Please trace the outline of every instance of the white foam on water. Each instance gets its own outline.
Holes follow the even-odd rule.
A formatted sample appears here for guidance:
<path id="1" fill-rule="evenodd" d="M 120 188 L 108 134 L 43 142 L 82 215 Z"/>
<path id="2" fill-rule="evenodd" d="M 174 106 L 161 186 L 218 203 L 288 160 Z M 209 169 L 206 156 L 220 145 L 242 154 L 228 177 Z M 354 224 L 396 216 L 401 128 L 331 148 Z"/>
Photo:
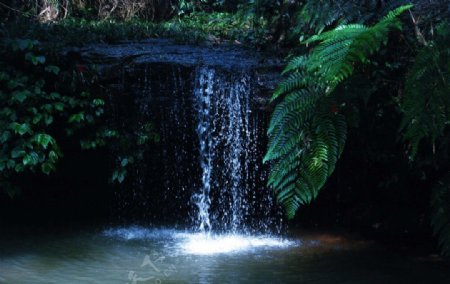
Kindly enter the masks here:
<path id="1" fill-rule="evenodd" d="M 293 241 L 270 236 L 258 236 L 234 234 L 216 235 L 208 235 L 201 233 L 195 233 L 191 234 L 181 234 L 181 248 L 183 252 L 188 254 L 205 255 L 235 253 L 258 249 L 282 249 L 298 245 L 298 242 Z"/>
<path id="2" fill-rule="evenodd" d="M 299 241 L 290 240 L 268 235 L 258 235 L 226 234 L 219 235 L 211 234 L 186 232 L 168 229 L 155 229 L 139 227 L 130 227 L 109 229 L 104 231 L 102 235 L 125 240 L 139 240 L 143 241 L 150 240 L 171 243 L 170 247 L 176 250 L 177 254 L 207 255 L 236 253 L 259 250 L 265 250 L 284 249 L 299 245 Z"/>

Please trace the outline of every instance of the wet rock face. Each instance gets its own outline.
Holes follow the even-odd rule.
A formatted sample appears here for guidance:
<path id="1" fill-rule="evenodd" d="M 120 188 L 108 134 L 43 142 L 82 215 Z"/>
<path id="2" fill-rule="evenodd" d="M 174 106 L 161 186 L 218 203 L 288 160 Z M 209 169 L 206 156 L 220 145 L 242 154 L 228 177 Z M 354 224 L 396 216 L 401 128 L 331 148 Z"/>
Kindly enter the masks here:
<path id="1" fill-rule="evenodd" d="M 252 77 L 253 91 L 253 96 L 258 108 L 266 108 L 269 98 L 277 83 L 282 66 L 282 62 L 276 58 L 269 58 L 257 52 L 236 45 L 220 46 L 198 46 L 177 44 L 173 40 L 161 39 L 150 39 L 145 41 L 135 42 L 126 42 L 118 44 L 103 44 L 93 45 L 70 51 L 76 52 L 83 61 L 95 64 L 99 67 L 105 81 L 116 83 L 120 81 L 122 76 L 135 75 L 150 65 L 154 69 L 158 69 L 163 73 L 170 73 L 173 68 L 178 71 L 182 69 L 185 75 L 180 78 L 191 82 L 190 74 L 194 73 L 198 67 L 211 67 L 232 74 L 238 72 L 247 74 Z"/>
<path id="2" fill-rule="evenodd" d="M 274 60 L 268 60 L 253 52 L 235 47 L 204 47 L 180 45 L 164 40 L 109 45 L 98 45 L 76 50 L 84 61 L 94 63 L 99 67 L 103 85 L 109 94 L 111 110 L 109 120 L 132 140 L 146 123 L 151 122 L 162 140 L 145 152 L 145 162 L 138 165 L 131 175 L 130 189 L 119 192 L 116 201 L 119 214 L 125 220 L 145 220 L 152 223 L 177 224 L 198 227 L 202 221 L 197 218 L 204 204 L 209 217 L 208 224 L 217 230 L 243 229 L 248 230 L 260 229 L 271 230 L 276 227 L 277 209 L 272 203 L 271 193 L 266 187 L 266 170 L 262 163 L 262 157 L 266 147 L 265 133 L 269 116 L 267 111 L 268 101 L 279 73 L 278 63 Z M 205 99 L 204 105 L 199 106 L 199 98 Z"/>

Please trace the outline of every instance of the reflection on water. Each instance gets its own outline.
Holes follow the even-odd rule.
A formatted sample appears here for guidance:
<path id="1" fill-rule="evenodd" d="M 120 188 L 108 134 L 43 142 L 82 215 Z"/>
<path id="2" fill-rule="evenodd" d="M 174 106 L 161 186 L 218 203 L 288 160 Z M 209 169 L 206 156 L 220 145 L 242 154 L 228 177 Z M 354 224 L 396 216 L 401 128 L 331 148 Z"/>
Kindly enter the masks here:
<path id="1" fill-rule="evenodd" d="M 430 261 L 420 258 L 412 258 L 385 251 L 370 243 L 356 242 L 333 234 L 304 235 L 300 238 L 284 240 L 278 238 L 241 236 L 232 235 L 207 237 L 174 230 L 154 230 L 135 227 L 92 232 L 48 235 L 8 235 L 0 238 L 0 283 L 450 283 L 450 271 L 447 264 L 440 261 Z"/>
<path id="2" fill-rule="evenodd" d="M 286 249 L 286 248 L 299 245 L 299 241 L 288 240 L 277 237 L 266 235 L 258 235 L 260 236 L 249 235 L 229 234 L 217 235 L 210 233 L 206 234 L 202 233 L 194 233 L 171 230 L 158 230 L 135 227 L 123 228 L 109 229 L 103 232 L 105 236 L 128 240 L 150 240 L 161 239 L 166 241 L 171 240 L 166 244 L 166 249 L 170 248 L 170 253 L 176 255 L 184 254 L 205 255 L 210 255 L 224 253 L 241 253 L 251 251 L 274 249 Z"/>

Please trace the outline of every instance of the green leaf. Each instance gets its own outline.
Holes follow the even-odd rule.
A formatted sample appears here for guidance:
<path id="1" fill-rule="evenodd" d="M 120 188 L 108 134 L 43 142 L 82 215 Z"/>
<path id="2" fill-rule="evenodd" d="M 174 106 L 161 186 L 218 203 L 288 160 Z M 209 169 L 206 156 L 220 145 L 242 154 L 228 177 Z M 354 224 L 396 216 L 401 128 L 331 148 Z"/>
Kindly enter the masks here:
<path id="1" fill-rule="evenodd" d="M 24 156 L 27 153 L 22 149 L 18 148 L 14 148 L 11 152 L 11 157 L 14 159 Z"/>
<path id="2" fill-rule="evenodd" d="M 112 179 L 111 178 L 112 182 L 118 181 L 116 182 L 121 183 L 124 181 L 127 171 L 124 169 L 119 169 L 121 170 L 116 170 L 113 172 Z"/>
<path id="3" fill-rule="evenodd" d="M 13 92 L 12 96 L 14 100 L 19 101 L 17 102 L 23 103 L 31 94 L 31 92 L 27 90 L 23 90 L 21 91 L 17 91 Z"/>
<path id="4" fill-rule="evenodd" d="M 84 121 L 84 114 L 82 111 L 81 113 L 75 114 L 70 116 L 68 122 L 71 123 L 77 122 L 78 123 L 82 121 L 83 119 Z"/>
<path id="5" fill-rule="evenodd" d="M 32 132 L 30 127 L 29 124 L 25 123 L 21 124 L 15 122 L 11 124 L 10 127 L 15 133 L 20 135 L 22 136 L 26 133 L 27 133 L 31 134 Z"/>
<path id="6" fill-rule="evenodd" d="M 102 108 L 97 108 L 95 112 L 96 116 L 98 116 L 98 117 L 102 115 L 104 113 L 104 109 Z"/>
<path id="7" fill-rule="evenodd" d="M 41 169 L 43 173 L 49 175 L 52 171 L 56 170 L 55 169 L 54 165 L 50 162 L 45 162 L 41 165 Z"/>
<path id="8" fill-rule="evenodd" d="M 34 46 L 34 45 L 38 44 L 38 41 L 34 40 L 26 39 L 16 39 L 13 45 L 13 49 L 16 50 L 18 49 L 22 51 L 27 50 L 31 50 Z"/>
<path id="9" fill-rule="evenodd" d="M 35 57 L 34 57 L 32 61 L 34 65 L 40 64 L 44 64 L 46 60 L 45 57 L 46 56 L 37 56 Z"/>
<path id="10" fill-rule="evenodd" d="M 7 168 L 10 169 L 14 168 L 15 166 L 15 161 L 11 159 L 10 158 L 7 162 Z"/>
<path id="11" fill-rule="evenodd" d="M 98 99 L 94 99 L 92 102 L 93 105 L 96 106 L 101 106 L 105 104 L 104 100 L 100 99 L 96 98 Z"/>
<path id="12" fill-rule="evenodd" d="M 122 171 L 119 173 L 118 179 L 117 179 L 119 183 L 122 183 L 124 181 L 126 174 L 126 170 Z"/>
<path id="13" fill-rule="evenodd" d="M 53 137 L 47 134 L 38 134 L 34 136 L 34 140 L 37 144 L 41 146 L 45 149 L 47 149 L 48 145 L 51 145 L 55 143 L 55 141 Z"/>
<path id="14" fill-rule="evenodd" d="M 52 74 L 58 75 L 60 71 L 60 68 L 57 66 L 51 65 L 49 65 L 45 67 L 45 70 L 50 73 L 54 73 Z"/>
<path id="15" fill-rule="evenodd" d="M 32 62 L 33 65 L 44 64 L 46 60 L 45 61 L 45 56 L 37 56 L 35 55 L 31 52 L 27 52 L 25 55 L 25 59 L 28 61 Z"/>
<path id="16" fill-rule="evenodd" d="M 35 114 L 37 115 L 33 116 L 32 122 L 33 124 L 37 124 L 41 121 L 42 117 L 42 115 L 40 114 Z"/>
<path id="17" fill-rule="evenodd" d="M 58 154 L 54 151 L 50 151 L 48 156 L 50 161 L 53 162 L 53 163 L 57 161 L 59 157 Z"/>
<path id="18" fill-rule="evenodd" d="M 61 112 L 64 111 L 64 103 L 58 102 L 54 104 L 55 111 L 56 110 Z"/>
<path id="19" fill-rule="evenodd" d="M 45 118 L 45 124 L 48 125 L 52 124 L 53 122 L 53 116 L 49 115 L 48 114 Z"/>
<path id="20" fill-rule="evenodd" d="M 47 96 L 52 100 L 60 99 L 61 98 L 61 94 L 57 92 L 52 92 Z"/>
<path id="21" fill-rule="evenodd" d="M 24 156 L 22 161 L 24 166 L 33 165 L 37 165 L 39 162 L 39 157 L 37 153 L 35 152 L 31 152 L 31 153 Z"/>
<path id="22" fill-rule="evenodd" d="M 12 134 L 8 131 L 5 131 L 1 133 L 0 138 L 0 143 L 4 143 L 10 139 L 11 135 Z"/>

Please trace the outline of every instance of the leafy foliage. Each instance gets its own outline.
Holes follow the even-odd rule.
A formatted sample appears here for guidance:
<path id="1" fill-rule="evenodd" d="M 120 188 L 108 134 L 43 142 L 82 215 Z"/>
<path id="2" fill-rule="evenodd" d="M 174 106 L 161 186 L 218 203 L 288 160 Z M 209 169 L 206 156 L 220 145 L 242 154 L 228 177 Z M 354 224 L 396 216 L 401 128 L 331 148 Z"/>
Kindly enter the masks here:
<path id="1" fill-rule="evenodd" d="M 403 113 L 403 117 L 400 129 L 403 135 L 403 139 L 410 143 L 410 160 L 416 160 L 421 149 L 420 145 L 425 140 L 433 145 L 433 154 L 438 154 L 439 158 L 435 158 L 432 162 L 434 168 L 448 170 L 448 152 L 450 148 L 450 136 L 448 132 L 450 123 L 450 23 L 444 23 L 437 28 L 436 37 L 420 50 L 416 57 L 415 61 L 407 76 L 405 94 L 401 106 Z M 450 257 L 450 175 L 446 174 L 433 188 L 431 204 L 432 210 L 432 218 L 431 223 L 434 233 L 438 238 L 442 252 L 445 256 Z M 421 164 L 425 163 L 422 158 Z"/>
<path id="2" fill-rule="evenodd" d="M 418 53 L 413 66 L 407 76 L 406 85 L 405 89 L 406 93 L 402 103 L 402 108 L 404 115 L 400 129 L 404 132 L 404 139 L 411 142 L 411 154 L 412 158 L 416 156 L 420 142 L 424 139 L 429 137 L 433 143 L 444 134 L 444 131 L 450 123 L 450 35 L 450 24 L 440 25 L 437 31 L 436 39 Z"/>
<path id="3" fill-rule="evenodd" d="M 76 64 L 70 68 L 63 68 L 50 64 L 51 58 L 47 57 L 37 41 L 26 39 L 4 39 L 0 46 L 0 52 L 3 56 L 0 62 L 0 140 L 2 144 L 0 152 L 0 185 L 11 197 L 18 193 L 18 189 L 10 182 L 11 178 L 24 172 L 43 173 L 47 175 L 56 170 L 57 163 L 63 156 L 63 152 L 58 141 L 65 136 L 79 141 L 81 149 L 94 149 L 105 146 L 108 141 L 115 140 L 120 146 L 118 168 L 113 174 L 112 181 L 123 182 L 128 168 L 135 161 L 143 158 L 139 151 L 142 147 L 137 147 L 124 139 L 120 133 L 105 122 L 104 117 L 106 104 L 102 93 L 97 91 L 95 95 L 87 90 L 94 91 L 95 73 L 84 65 Z M 158 140 L 158 136 L 154 131 L 152 124 L 148 123 L 136 132 L 137 137 L 134 143 L 138 146 L 146 145 L 150 142 Z"/>
<path id="4" fill-rule="evenodd" d="M 337 22 L 342 24 L 356 20 L 354 14 L 359 12 L 360 4 L 355 1 L 307 1 L 297 12 L 295 16 L 297 23 L 294 28 L 297 34 L 302 34 L 302 30 L 313 30 L 314 33 L 320 33 L 327 27 Z"/>
<path id="5" fill-rule="evenodd" d="M 379 22 L 373 26 L 367 27 L 361 24 L 356 24 L 342 25 L 333 30 L 312 37 L 304 42 L 307 44 L 315 42 L 321 42 L 311 53 L 308 63 L 306 67 L 308 72 L 317 74 L 318 78 L 322 80 L 332 88 L 349 76 L 353 73 L 355 62 L 367 63 L 369 56 L 380 49 L 381 45 L 387 41 L 387 34 L 391 29 L 401 29 L 401 23 L 397 16 L 412 7 L 411 5 L 404 5 L 390 12 Z"/>
<path id="6" fill-rule="evenodd" d="M 327 179 L 333 171 L 338 158 L 342 152 L 345 144 L 346 130 L 346 125 L 344 117 L 336 112 L 336 106 L 334 101 L 322 97 L 323 90 L 311 88 L 312 89 L 304 89 L 288 94 L 282 103 L 278 105 L 274 112 L 269 130 L 271 138 L 265 161 L 274 160 L 268 183 L 274 190 L 277 195 L 278 201 L 283 204 L 289 217 L 293 217 L 296 211 L 300 205 L 309 203 L 315 198 Z"/>
<path id="7" fill-rule="evenodd" d="M 268 131 L 269 139 L 268 149 L 264 161 L 272 161 L 272 167 L 268 184 L 274 189 L 278 200 L 285 207 L 288 217 L 292 218 L 300 205 L 311 203 L 334 170 L 337 161 L 343 150 L 345 144 L 347 128 L 345 118 L 339 112 L 334 93 L 335 87 L 353 72 L 355 63 L 366 63 L 369 56 L 379 49 L 382 43 L 386 42 L 390 30 L 394 28 L 401 28 L 397 16 L 412 6 L 401 6 L 391 12 L 378 23 L 371 27 L 367 27 L 358 24 L 352 25 L 342 25 L 331 31 L 316 35 L 305 43 L 320 42 L 311 52 L 309 56 L 302 55 L 291 59 L 284 72 L 290 74 L 285 80 L 280 83 L 273 96 L 272 100 L 276 100 L 284 94 L 283 100 L 276 107 L 273 113 Z"/>
<path id="8" fill-rule="evenodd" d="M 1 69 L 0 76 L 0 135 L 2 146 L 0 154 L 0 175 L 5 187 L 11 175 L 29 170 L 38 171 L 47 174 L 55 170 L 56 163 L 62 157 L 62 153 L 53 134 L 55 124 L 64 122 L 68 133 L 72 133 L 84 125 L 93 124 L 96 118 L 103 114 L 103 100 L 99 98 L 93 98 L 89 93 L 76 91 L 64 96 L 48 83 L 60 76 L 70 75 L 67 73 L 63 74 L 58 66 L 48 64 L 45 56 L 40 53 L 37 41 L 22 39 L 7 39 L 2 42 L 1 49 L 1 54 L 8 52 L 9 57 L 4 57 L 0 62 Z M 71 80 L 79 80 L 78 74 L 75 70 L 73 76 L 69 76 Z M 10 60 L 15 64 L 10 64 Z M 68 84 L 76 83 L 73 81 Z"/>

